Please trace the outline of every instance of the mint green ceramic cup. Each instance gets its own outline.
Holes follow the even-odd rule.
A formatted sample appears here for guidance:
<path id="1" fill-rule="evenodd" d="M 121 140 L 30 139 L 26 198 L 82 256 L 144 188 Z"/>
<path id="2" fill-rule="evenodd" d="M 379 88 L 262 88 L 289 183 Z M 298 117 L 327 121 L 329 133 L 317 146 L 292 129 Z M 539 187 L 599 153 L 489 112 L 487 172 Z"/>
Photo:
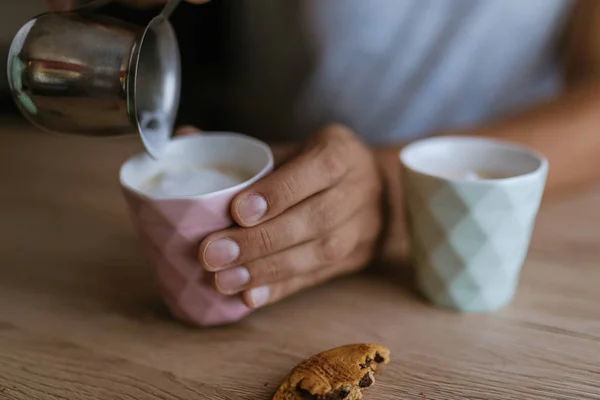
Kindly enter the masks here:
<path id="1" fill-rule="evenodd" d="M 400 155 L 404 180 L 406 213 L 412 256 L 416 270 L 417 286 L 433 304 L 461 312 L 486 312 L 498 310 L 511 301 L 518 284 L 520 272 L 528 250 L 531 234 L 543 194 L 548 168 L 547 159 L 527 148 L 505 142 L 481 138 L 451 137 L 439 137 L 417 141 L 404 148 Z"/>

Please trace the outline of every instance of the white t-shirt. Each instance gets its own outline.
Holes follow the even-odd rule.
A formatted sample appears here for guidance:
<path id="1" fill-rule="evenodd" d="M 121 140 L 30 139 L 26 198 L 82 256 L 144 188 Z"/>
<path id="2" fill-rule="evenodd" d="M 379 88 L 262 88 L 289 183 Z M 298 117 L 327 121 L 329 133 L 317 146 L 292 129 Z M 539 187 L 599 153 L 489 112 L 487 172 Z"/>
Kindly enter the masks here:
<path id="1" fill-rule="evenodd" d="M 237 0 L 234 24 L 240 46 L 229 112 L 251 133 L 270 138 L 301 138 L 323 123 L 335 121 L 347 124 L 370 143 L 398 142 L 452 128 L 471 126 L 539 101 L 557 92 L 561 82 L 557 47 L 572 0 Z"/>

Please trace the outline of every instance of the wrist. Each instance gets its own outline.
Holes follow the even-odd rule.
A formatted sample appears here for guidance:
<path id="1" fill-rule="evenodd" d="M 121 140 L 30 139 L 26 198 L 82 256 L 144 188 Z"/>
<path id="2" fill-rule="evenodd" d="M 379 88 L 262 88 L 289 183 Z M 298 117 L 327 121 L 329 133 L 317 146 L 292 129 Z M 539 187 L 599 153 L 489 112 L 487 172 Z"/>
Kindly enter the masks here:
<path id="1" fill-rule="evenodd" d="M 372 150 L 379 171 L 379 175 L 382 183 L 382 216 L 382 227 L 378 252 L 375 256 L 375 260 L 382 262 L 391 262 L 395 263 L 405 261 L 408 253 L 408 243 L 406 239 L 405 227 L 402 177 L 401 168 L 399 160 L 399 153 L 403 146 L 394 146 L 396 147 L 377 148 Z"/>

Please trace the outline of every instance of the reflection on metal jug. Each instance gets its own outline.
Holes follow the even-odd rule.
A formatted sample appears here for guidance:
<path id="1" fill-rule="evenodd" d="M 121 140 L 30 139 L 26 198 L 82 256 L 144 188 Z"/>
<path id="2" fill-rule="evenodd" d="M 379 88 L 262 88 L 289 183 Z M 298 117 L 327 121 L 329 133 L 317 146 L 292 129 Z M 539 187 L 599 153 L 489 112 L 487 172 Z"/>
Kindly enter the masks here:
<path id="1" fill-rule="evenodd" d="M 114 136 L 138 131 L 150 155 L 159 156 L 162 147 L 170 138 L 179 102 L 181 73 L 179 51 L 176 37 L 168 17 L 181 0 L 171 0 L 160 15 L 144 28 L 116 19 L 95 14 L 90 11 L 106 0 L 78 1 L 80 8 L 72 12 L 43 14 L 26 23 L 15 36 L 9 53 L 8 70 L 10 88 L 21 112 L 34 124 L 49 131 L 92 136 Z"/>

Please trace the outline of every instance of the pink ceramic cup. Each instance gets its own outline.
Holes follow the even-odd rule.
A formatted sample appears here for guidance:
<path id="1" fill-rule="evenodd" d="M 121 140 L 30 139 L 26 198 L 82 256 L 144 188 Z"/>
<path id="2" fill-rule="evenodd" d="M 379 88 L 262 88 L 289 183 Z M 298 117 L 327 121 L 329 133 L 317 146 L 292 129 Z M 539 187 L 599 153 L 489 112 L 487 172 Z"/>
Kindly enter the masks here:
<path id="1" fill-rule="evenodd" d="M 255 139 L 238 134 L 228 133 L 212 133 L 176 138 L 169 144 L 160 160 L 154 160 L 147 154 L 139 154 L 128 160 L 121 168 L 120 179 L 133 222 L 146 252 L 155 265 L 159 290 L 163 298 L 173 315 L 186 322 L 200 326 L 214 326 L 238 321 L 251 312 L 239 296 L 223 296 L 213 289 L 211 275 L 203 271 L 199 265 L 197 251 L 200 242 L 209 234 L 226 228 L 234 224 L 230 214 L 230 204 L 235 195 L 272 171 L 273 167 L 273 155 L 268 145 Z M 242 170 L 252 177 L 243 183 L 224 190 L 202 195 L 158 197 L 144 193 L 140 187 L 161 170 L 161 166 L 188 164 L 204 166 L 224 166 Z"/>

